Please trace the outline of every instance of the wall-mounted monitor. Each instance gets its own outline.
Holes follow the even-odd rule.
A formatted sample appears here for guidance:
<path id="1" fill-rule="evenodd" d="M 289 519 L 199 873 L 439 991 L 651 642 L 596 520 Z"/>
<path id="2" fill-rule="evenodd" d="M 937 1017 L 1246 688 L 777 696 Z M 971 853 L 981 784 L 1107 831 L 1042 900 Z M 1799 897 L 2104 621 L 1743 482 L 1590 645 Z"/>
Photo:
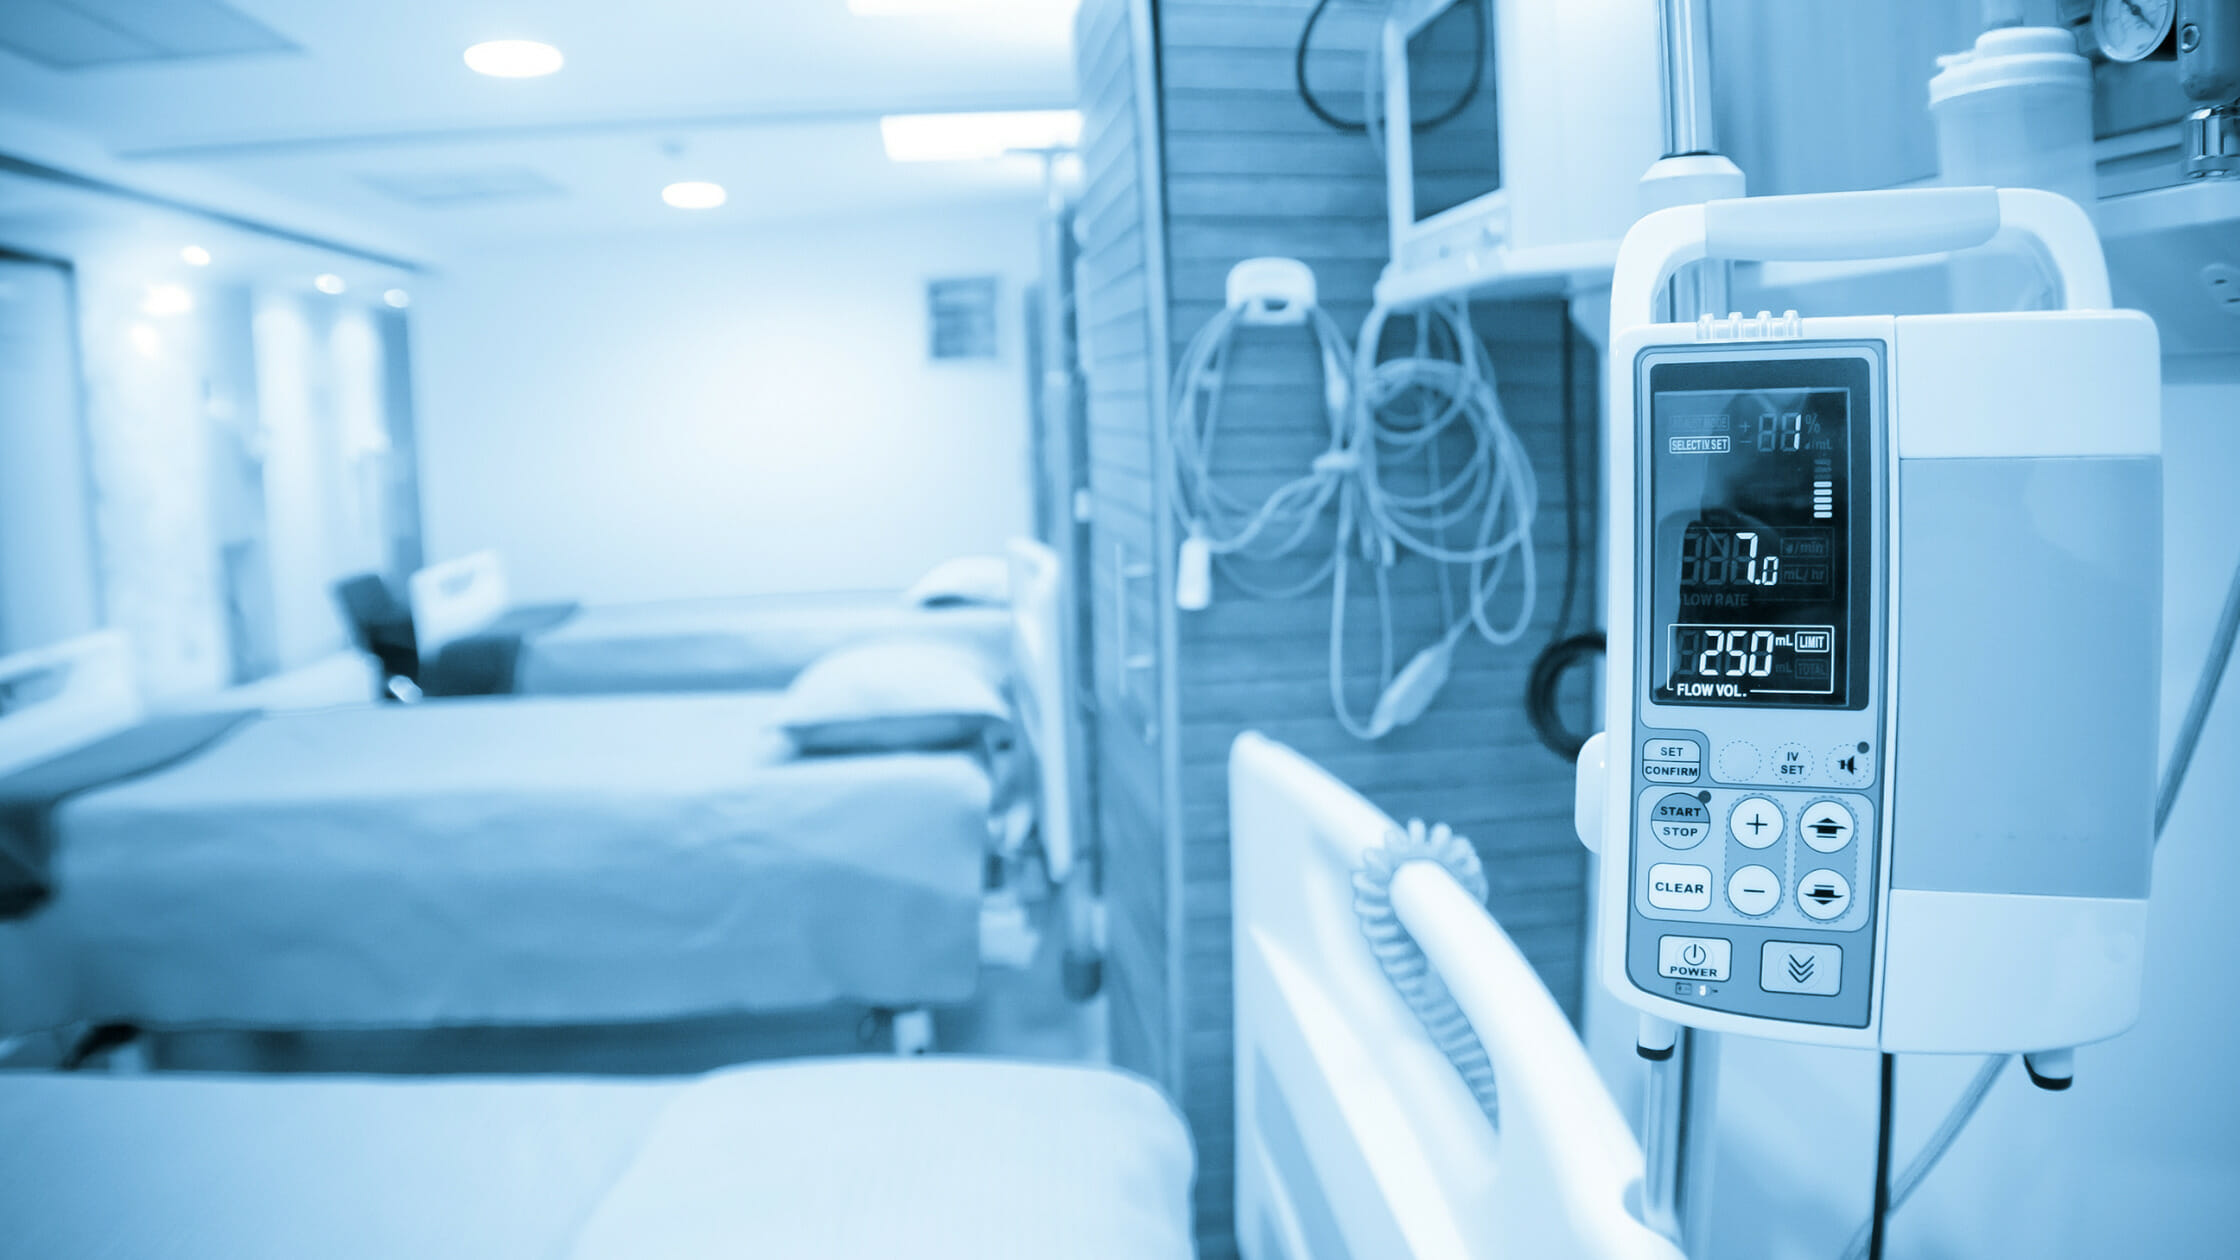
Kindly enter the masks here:
<path id="1" fill-rule="evenodd" d="M 1639 213 L 1639 180 L 1660 155 L 1661 116 L 1655 0 L 1397 0 L 1383 32 L 1384 124 L 1393 259 L 1378 293 L 1389 302 L 1473 288 L 1565 292 L 1611 267 L 1619 239 Z"/>

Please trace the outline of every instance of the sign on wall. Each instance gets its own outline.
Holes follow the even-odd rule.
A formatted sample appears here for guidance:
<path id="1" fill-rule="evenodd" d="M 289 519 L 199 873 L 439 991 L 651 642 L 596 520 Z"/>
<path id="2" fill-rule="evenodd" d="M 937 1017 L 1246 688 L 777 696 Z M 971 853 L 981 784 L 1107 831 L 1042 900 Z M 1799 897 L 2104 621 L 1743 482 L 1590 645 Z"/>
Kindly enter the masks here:
<path id="1" fill-rule="evenodd" d="M 997 328 L 998 277 L 991 276 L 931 280 L 927 284 L 930 352 L 932 360 L 992 360 L 998 357 Z"/>

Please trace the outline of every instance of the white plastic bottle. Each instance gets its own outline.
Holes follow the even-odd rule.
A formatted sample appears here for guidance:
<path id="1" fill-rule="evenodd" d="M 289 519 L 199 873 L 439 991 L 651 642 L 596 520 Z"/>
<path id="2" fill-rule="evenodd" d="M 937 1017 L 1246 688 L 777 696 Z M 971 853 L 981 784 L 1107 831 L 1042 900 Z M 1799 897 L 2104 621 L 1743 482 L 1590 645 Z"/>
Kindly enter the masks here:
<path id="1" fill-rule="evenodd" d="M 1937 129 L 1941 182 L 1949 186 L 2032 187 L 2060 193 L 2092 213 L 2096 203 L 2091 68 L 2068 30 L 2045 27 L 2005 27 L 1984 32 L 1971 50 L 1939 58 L 1939 72 L 1929 83 L 1929 108 Z M 1955 310 L 2005 310 L 2049 304 L 2056 296 L 2027 257 L 1985 249 L 1956 258 L 1951 272 Z"/>

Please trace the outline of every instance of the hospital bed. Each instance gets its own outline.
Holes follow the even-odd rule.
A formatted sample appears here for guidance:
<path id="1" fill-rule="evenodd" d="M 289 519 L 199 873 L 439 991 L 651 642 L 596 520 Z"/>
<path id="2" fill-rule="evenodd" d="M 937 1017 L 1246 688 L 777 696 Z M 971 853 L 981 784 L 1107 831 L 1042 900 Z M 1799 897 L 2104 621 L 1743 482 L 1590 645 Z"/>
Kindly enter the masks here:
<path id="1" fill-rule="evenodd" d="M 648 1260 L 727 1256 L 837 1260 L 945 1257 L 961 1260 L 1187 1260 L 1192 1153 L 1187 1133 L 1169 1105 L 1145 1082 L 1100 1068 L 954 1059 L 845 1059 L 737 1068 L 694 1079 L 274 1079 L 0 1073 L 0 1260 L 55 1260 L 62 1257 L 223 1257 L 227 1260 Z"/>
<path id="2" fill-rule="evenodd" d="M 84 1023 L 282 1029 L 625 1023 L 717 1011 L 797 1009 L 844 1001 L 897 1009 L 965 1000 L 976 990 L 992 787 L 983 758 L 965 747 L 799 757 L 771 720 L 775 695 L 751 692 L 366 706 L 245 718 L 152 772 L 69 794 L 45 816 L 56 840 L 51 900 L 0 927 L 0 1033 Z M 129 727 L 140 717 L 121 638 L 103 636 L 0 663 L 0 688 L 16 698 L 0 716 L 0 775 Z M 1013 604 L 1026 642 L 1054 638 L 1058 595 L 1050 585 Z M 1019 670 L 1013 682 L 1025 706 L 1062 681 L 1054 660 Z M 1042 840 L 1061 879 L 1072 864 L 1062 829 Z"/>
<path id="3" fill-rule="evenodd" d="M 999 657 L 1006 650 L 1011 626 L 1005 609 L 978 590 L 976 599 L 940 598 L 933 592 L 848 592 L 599 605 L 514 605 L 502 562 L 493 552 L 482 552 L 422 569 L 409 580 L 409 602 L 422 690 L 432 696 L 487 694 L 586 694 L 764 688 L 783 685 L 817 657 L 846 644 L 905 634 L 965 643 Z"/>
<path id="4" fill-rule="evenodd" d="M 1189 1256 L 1190 1141 L 1168 1105 L 1144 1083 L 1100 1068 L 962 1060 L 831 1060 L 733 1069 L 686 1081 L 240 1079 L 0 1074 L 1 1256 L 203 1254 L 237 1257 L 648 1257 L 699 1256 L 1167 1258 Z M 1238 1244 L 1250 1260 L 1363 1257 L 1675 1260 L 1679 1252 L 1632 1215 L 1644 1161 L 1561 1011 L 1501 929 L 1442 868 L 1410 862 L 1392 877 L 1392 907 L 1481 1040 L 1499 1079 L 1497 1128 L 1379 972 L 1354 916 L 1352 876 L 1393 822 L 1293 751 L 1246 734 L 1231 757 L 1237 924 Z"/>
<path id="5" fill-rule="evenodd" d="M 1395 831 L 1394 821 L 1306 758 L 1249 731 L 1234 743 L 1229 767 L 1236 988 L 1237 1241 L 1246 1260 L 1336 1260 L 1341 1257 L 1678 1259 L 1679 1250 L 1635 1216 L 1645 1157 L 1566 1017 L 1513 942 L 1447 870 L 1431 862 L 1405 862 L 1391 878 L 1390 906 L 1431 972 L 1449 991 L 1490 1061 L 1497 1094 L 1496 1125 L 1380 969 L 1357 918 L 1355 875 L 1365 855 Z"/>

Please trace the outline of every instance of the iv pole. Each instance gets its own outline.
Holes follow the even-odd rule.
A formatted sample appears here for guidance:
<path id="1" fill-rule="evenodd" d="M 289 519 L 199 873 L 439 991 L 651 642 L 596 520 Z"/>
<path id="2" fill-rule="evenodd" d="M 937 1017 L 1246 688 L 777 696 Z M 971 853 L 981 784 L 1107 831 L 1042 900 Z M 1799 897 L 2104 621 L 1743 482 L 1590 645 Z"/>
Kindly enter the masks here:
<path id="1" fill-rule="evenodd" d="M 1713 1155 L 1709 1117 L 1714 1113 L 1718 1062 L 1717 1036 L 1644 1016 L 1636 1049 L 1646 1063 L 1640 1134 L 1646 1161 L 1643 1207 L 1647 1223 L 1673 1239 L 1689 1254 L 1701 1254 L 1704 1245 Z M 1643 178 L 1643 214 L 1670 206 L 1746 195 L 1742 171 L 1716 151 L 1711 98 L 1708 0 L 1658 0 L 1664 155 Z M 1725 262 L 1705 261 L 1680 269 L 1659 300 L 1659 320 L 1691 323 L 1698 315 L 1723 313 L 1729 298 L 1729 270 Z"/>

